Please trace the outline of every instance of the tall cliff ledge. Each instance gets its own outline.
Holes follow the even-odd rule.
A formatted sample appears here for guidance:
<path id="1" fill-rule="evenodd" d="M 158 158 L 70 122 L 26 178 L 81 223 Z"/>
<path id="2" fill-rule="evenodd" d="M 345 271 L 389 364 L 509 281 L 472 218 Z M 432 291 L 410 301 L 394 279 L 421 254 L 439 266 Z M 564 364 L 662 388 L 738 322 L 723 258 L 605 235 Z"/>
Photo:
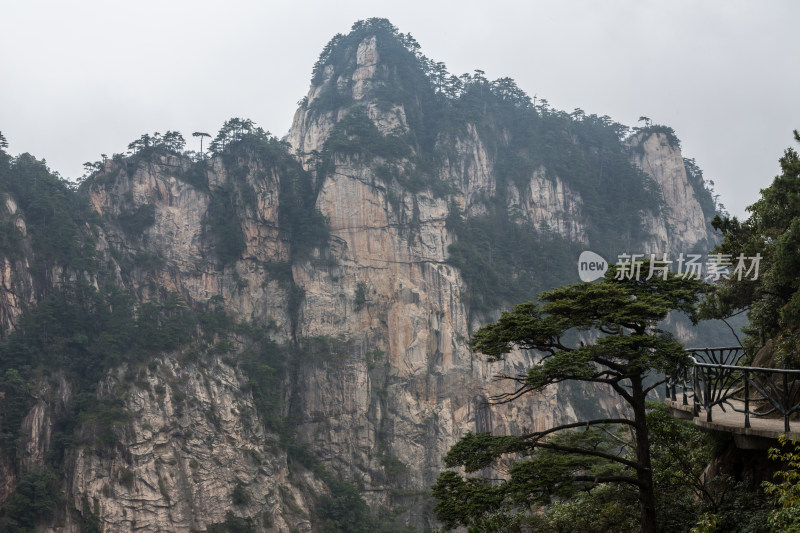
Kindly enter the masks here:
<path id="1" fill-rule="evenodd" d="M 537 355 L 519 352 L 494 365 L 471 353 L 469 335 L 504 307 L 534 296 L 539 290 L 577 280 L 576 261 L 579 250 L 592 249 L 610 256 L 624 251 L 673 253 L 706 248 L 713 240 L 706 189 L 687 168 L 673 136 L 655 127 L 633 133 L 610 119 L 537 107 L 508 79 L 489 82 L 481 73 L 456 77 L 420 54 L 417 43 L 384 21 L 372 19 L 331 40 L 315 66 L 311 87 L 282 142 L 245 121 L 226 123 L 209 157 L 197 158 L 160 144 L 142 144 L 135 154 L 108 159 L 74 192 L 31 158 L 2 156 L 0 219 L 7 245 L 0 253 L 0 309 L 4 445 L 0 465 L 0 499 L 12 503 L 36 479 L 62 492 L 40 526 L 50 531 L 225 531 L 238 527 L 261 531 L 320 531 L 339 501 L 354 501 L 354 517 L 374 524 L 404 524 L 420 530 L 434 526 L 428 489 L 440 471 L 444 454 L 465 432 L 517 433 L 545 428 L 588 409 L 619 410 L 605 392 L 554 387 L 511 404 L 490 405 L 486 399 L 513 388 L 493 375 L 523 373 Z M 61 195 L 76 207 L 60 212 L 60 239 L 37 213 L 46 195 Z M 69 315 L 69 332 L 57 324 Z"/>

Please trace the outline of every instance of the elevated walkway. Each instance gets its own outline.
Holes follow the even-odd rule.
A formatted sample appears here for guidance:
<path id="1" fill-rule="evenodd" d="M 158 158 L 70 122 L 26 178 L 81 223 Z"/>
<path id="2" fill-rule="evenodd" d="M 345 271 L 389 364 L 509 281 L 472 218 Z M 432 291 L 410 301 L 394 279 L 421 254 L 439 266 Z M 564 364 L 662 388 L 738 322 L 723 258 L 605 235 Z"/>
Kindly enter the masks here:
<path id="1" fill-rule="evenodd" d="M 790 431 L 786 433 L 783 418 L 770 418 L 750 417 L 750 427 L 745 427 L 745 416 L 743 412 L 734 411 L 729 407 L 723 410 L 722 406 L 717 405 L 712 407 L 712 421 L 706 420 L 706 413 L 701 410 L 700 416 L 693 416 L 693 405 L 683 405 L 682 401 L 676 401 L 666 398 L 665 403 L 676 418 L 687 419 L 692 419 L 696 426 L 709 431 L 722 431 L 732 434 L 737 447 L 741 449 L 764 449 L 776 446 L 778 437 L 782 434 L 786 434 L 789 439 L 796 439 L 800 442 L 800 420 L 790 422 Z M 744 402 L 731 401 L 731 403 L 743 410 Z"/>
<path id="2" fill-rule="evenodd" d="M 666 404 L 677 418 L 692 419 L 696 425 L 706 430 L 727 432 L 733 435 L 737 447 L 744 449 L 764 449 L 775 445 L 780 434 L 786 434 L 789 439 L 800 439 L 800 420 L 791 420 L 796 413 L 800 414 L 800 370 L 789 370 L 742 366 L 737 364 L 744 352 L 738 348 L 710 348 L 688 349 L 688 362 L 678 367 L 674 373 L 668 376 Z"/>

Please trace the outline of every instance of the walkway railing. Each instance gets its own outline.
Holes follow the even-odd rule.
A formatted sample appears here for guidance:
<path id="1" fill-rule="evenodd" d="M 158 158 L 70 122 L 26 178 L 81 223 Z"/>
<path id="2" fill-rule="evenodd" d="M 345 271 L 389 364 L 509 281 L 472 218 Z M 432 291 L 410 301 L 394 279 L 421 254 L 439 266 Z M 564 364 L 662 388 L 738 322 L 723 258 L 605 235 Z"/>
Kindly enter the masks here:
<path id="1" fill-rule="evenodd" d="M 740 347 L 725 348 L 701 348 L 687 349 L 688 361 L 680 366 L 667 378 L 667 398 L 677 401 L 678 389 L 681 389 L 682 403 L 688 406 L 691 398 L 694 416 L 699 416 L 701 408 L 705 411 L 707 421 L 712 423 L 712 408 L 717 405 L 724 413 L 727 409 L 744 414 L 744 428 L 750 428 L 750 416 L 765 417 L 778 413 L 783 416 L 785 432 L 790 432 L 790 415 L 800 412 L 800 370 L 789 370 L 742 366 L 736 365 L 744 353 Z"/>

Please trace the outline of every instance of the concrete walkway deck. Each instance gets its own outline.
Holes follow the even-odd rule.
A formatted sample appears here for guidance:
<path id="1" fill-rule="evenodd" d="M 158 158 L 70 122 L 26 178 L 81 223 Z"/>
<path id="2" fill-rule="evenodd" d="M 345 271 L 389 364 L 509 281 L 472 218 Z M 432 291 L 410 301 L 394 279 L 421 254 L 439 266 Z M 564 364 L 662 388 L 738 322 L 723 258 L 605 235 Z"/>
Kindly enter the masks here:
<path id="1" fill-rule="evenodd" d="M 688 405 L 684 405 L 681 396 L 675 401 L 668 399 L 664 403 L 669 407 L 673 415 L 678 418 L 692 419 L 697 426 L 707 430 L 727 432 L 733 434 L 737 446 L 744 449 L 759 449 L 777 445 L 778 436 L 785 433 L 783 417 L 767 418 L 755 416 L 751 409 L 750 418 L 750 428 L 745 428 L 745 416 L 743 412 L 736 412 L 726 405 L 724 412 L 719 405 L 712 407 L 712 422 L 707 422 L 707 414 L 701 405 L 699 416 L 693 417 L 692 395 L 688 394 Z M 790 431 L 787 436 L 789 440 L 796 439 L 800 441 L 800 421 L 790 421 Z M 730 400 L 737 409 L 744 410 L 744 403 L 736 400 Z"/>

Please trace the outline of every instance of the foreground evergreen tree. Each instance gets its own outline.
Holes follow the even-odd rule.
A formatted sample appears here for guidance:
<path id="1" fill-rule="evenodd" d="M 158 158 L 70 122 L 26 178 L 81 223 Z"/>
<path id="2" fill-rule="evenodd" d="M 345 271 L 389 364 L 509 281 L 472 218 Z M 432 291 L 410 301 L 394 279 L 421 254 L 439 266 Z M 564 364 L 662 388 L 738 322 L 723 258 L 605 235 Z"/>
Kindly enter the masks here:
<path id="1" fill-rule="evenodd" d="M 713 224 L 716 229 L 721 230 L 723 239 L 716 251 L 729 256 L 735 266 L 739 254 L 749 257 L 760 256 L 758 276 L 741 279 L 736 275 L 721 282 L 711 294 L 703 312 L 710 317 L 729 317 L 746 311 L 749 323 L 745 331 L 749 336 L 743 341 L 748 353 L 755 354 L 769 339 L 774 339 L 777 349 L 776 363 L 787 368 L 800 368 L 800 349 L 797 339 L 800 328 L 800 205 L 800 154 L 790 146 L 779 160 L 781 172 L 769 187 L 762 190 L 760 199 L 746 209 L 752 216 L 741 222 L 735 217 L 716 217 Z M 800 143 L 800 132 L 794 130 L 794 140 Z"/>
<path id="2" fill-rule="evenodd" d="M 519 436 L 494 436 L 487 433 L 467 435 L 448 452 L 444 462 L 450 468 L 462 466 L 468 474 L 490 467 L 505 456 L 525 458 L 510 469 L 508 479 L 497 484 L 481 478 L 465 478 L 452 471 L 443 472 L 432 490 L 438 501 L 435 510 L 447 527 L 475 525 L 503 509 L 527 510 L 534 504 L 546 503 L 550 497 L 564 491 L 578 489 L 590 490 L 600 484 L 617 483 L 633 487 L 638 491 L 641 530 L 647 533 L 656 532 L 656 509 L 646 410 L 646 396 L 662 382 L 651 378 L 656 374 L 666 372 L 686 357 L 682 345 L 656 326 L 672 311 L 683 311 L 694 323 L 698 297 L 705 288 L 701 282 L 661 272 L 646 281 L 643 273 L 640 281 L 612 266 L 603 281 L 577 284 L 542 293 L 539 303 L 525 303 L 502 315 L 498 322 L 482 327 L 472 338 L 473 347 L 494 362 L 515 348 L 536 350 L 545 354 L 539 363 L 522 375 L 504 377 L 517 383 L 516 391 L 494 399 L 498 402 L 510 402 L 529 392 L 540 391 L 549 385 L 565 381 L 587 382 L 609 387 L 627 404 L 631 418 L 601 418 L 581 421 Z M 566 429 L 587 428 L 608 431 L 609 425 L 628 430 L 633 437 L 633 453 L 625 453 L 623 447 L 602 446 L 587 433 L 583 440 L 554 434 Z M 588 343 L 578 340 L 578 336 L 595 340 Z M 648 272 L 649 265 L 645 264 L 642 272 Z"/>

